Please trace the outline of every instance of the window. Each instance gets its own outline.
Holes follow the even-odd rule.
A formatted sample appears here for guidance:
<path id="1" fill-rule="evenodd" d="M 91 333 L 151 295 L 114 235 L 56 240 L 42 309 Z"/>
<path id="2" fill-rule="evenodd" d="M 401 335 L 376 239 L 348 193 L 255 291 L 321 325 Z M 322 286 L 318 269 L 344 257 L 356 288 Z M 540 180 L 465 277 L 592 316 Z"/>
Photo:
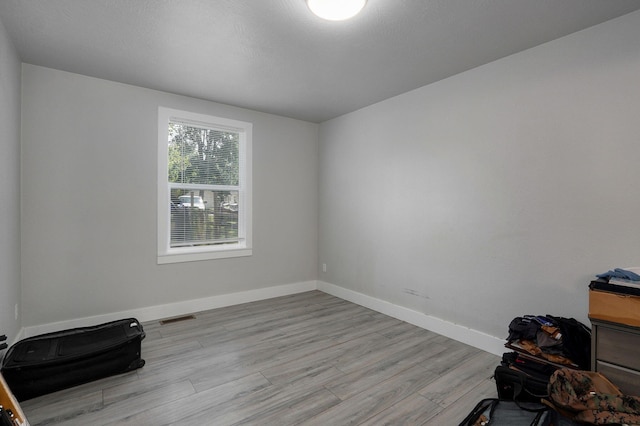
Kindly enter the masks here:
<path id="1" fill-rule="evenodd" d="M 169 263 L 251 255 L 251 149 L 252 127 L 250 123 L 159 107 L 158 183 L 158 263 Z"/>

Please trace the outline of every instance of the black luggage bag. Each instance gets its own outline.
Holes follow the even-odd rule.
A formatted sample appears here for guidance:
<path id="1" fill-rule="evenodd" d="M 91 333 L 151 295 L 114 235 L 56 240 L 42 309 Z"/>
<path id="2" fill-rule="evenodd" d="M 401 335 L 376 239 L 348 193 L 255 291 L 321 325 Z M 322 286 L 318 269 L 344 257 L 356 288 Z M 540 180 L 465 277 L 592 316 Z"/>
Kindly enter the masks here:
<path id="1" fill-rule="evenodd" d="M 511 401 L 505 401 L 494 398 L 488 398 L 480 401 L 468 415 L 459 425 L 460 426 L 492 425 L 493 426 L 550 426 L 550 409 L 545 409 L 528 411 L 523 409 L 517 404 Z"/>
<path id="2" fill-rule="evenodd" d="M 85 327 L 44 334 L 21 340 L 9 348 L 3 360 L 1 371 L 9 387 L 17 399 L 21 401 L 102 378 L 134 370 L 143 366 L 145 362 L 141 357 L 141 342 L 145 335 L 142 326 L 134 317 L 89 327 Z"/>
<path id="3" fill-rule="evenodd" d="M 513 401 L 505 401 L 494 398 L 488 398 L 480 401 L 463 421 L 458 426 L 475 426 L 479 425 L 494 426 L 579 426 L 583 425 L 563 416 L 554 410 L 548 408 L 539 410 L 528 411 Z"/>

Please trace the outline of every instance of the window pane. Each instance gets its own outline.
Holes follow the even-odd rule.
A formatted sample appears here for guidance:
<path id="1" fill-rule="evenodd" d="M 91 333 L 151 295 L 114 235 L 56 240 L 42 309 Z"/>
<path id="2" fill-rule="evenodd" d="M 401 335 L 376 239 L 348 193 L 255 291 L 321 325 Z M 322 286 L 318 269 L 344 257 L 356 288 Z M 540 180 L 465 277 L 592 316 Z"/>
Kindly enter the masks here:
<path id="1" fill-rule="evenodd" d="M 218 185 L 230 185 L 237 186 L 239 182 L 239 133 L 235 132 L 209 129 L 192 126 L 181 123 L 170 122 L 168 140 L 168 169 L 169 183 L 184 183 Z"/>
<path id="2" fill-rule="evenodd" d="M 226 258 L 252 255 L 251 191 L 252 187 L 252 123 L 245 122 L 198 113 L 167 108 L 160 106 L 158 110 L 158 211 L 158 264 Z"/>
<path id="3" fill-rule="evenodd" d="M 238 211 L 239 191 L 223 191 L 180 189 L 173 188 L 171 192 L 171 230 L 170 247 L 179 247 L 234 243 L 238 241 Z"/>

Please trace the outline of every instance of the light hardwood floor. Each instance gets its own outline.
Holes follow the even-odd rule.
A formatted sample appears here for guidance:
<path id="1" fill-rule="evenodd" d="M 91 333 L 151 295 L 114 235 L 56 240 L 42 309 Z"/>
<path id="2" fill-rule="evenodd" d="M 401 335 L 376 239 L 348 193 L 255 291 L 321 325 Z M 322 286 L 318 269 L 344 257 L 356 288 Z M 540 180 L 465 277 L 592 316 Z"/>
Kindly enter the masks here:
<path id="1" fill-rule="evenodd" d="M 499 357 L 318 291 L 304 293 L 197 313 L 194 319 L 162 325 L 157 321 L 144 324 L 146 336 L 141 349 L 146 365 L 141 369 L 26 401 L 21 404 L 31 425 L 272 425 L 376 425 L 457 425 L 481 398 L 496 396 L 495 384 L 491 378 Z"/>

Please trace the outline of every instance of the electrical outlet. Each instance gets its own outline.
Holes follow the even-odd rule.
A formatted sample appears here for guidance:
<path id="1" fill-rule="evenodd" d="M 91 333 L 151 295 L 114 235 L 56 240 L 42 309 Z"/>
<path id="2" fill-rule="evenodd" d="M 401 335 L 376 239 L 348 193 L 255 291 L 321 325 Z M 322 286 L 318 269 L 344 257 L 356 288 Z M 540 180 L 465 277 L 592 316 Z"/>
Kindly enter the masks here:
<path id="1" fill-rule="evenodd" d="M 323 263 L 322 268 L 322 270 L 325 274 L 327 271 L 327 267 L 326 263 Z"/>

